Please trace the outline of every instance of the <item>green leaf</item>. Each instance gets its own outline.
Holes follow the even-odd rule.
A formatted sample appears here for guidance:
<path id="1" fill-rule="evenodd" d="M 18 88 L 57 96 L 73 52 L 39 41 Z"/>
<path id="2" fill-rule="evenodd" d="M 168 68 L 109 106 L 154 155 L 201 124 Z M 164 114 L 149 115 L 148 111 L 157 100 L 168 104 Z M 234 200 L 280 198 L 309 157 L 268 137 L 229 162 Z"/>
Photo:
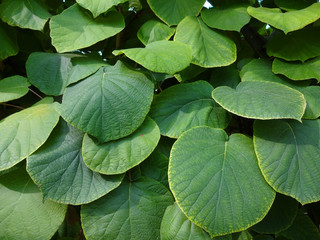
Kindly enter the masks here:
<path id="1" fill-rule="evenodd" d="M 206 71 L 206 68 L 203 68 L 199 66 L 192 64 L 189 65 L 189 66 L 180 72 L 175 74 L 174 77 L 180 82 L 188 82 L 188 81 L 192 82 L 192 80 L 198 80 L 197 77 L 197 76 Z"/>
<path id="2" fill-rule="evenodd" d="M 246 230 L 239 233 L 236 233 L 232 235 L 232 240 L 253 240 L 253 236 L 249 233 L 250 232 Z"/>
<path id="3" fill-rule="evenodd" d="M 295 31 L 301 29 L 306 26 L 314 22 L 320 18 L 320 3 L 315 3 L 310 6 L 301 10 L 297 10 L 283 13 L 280 8 L 268 8 L 262 7 L 256 8 L 249 6 L 247 10 L 250 15 L 255 18 L 262 22 L 269 24 L 274 27 L 281 30 L 286 34 L 289 32 Z"/>
<path id="4" fill-rule="evenodd" d="M 281 194 L 277 194 L 274 202 L 271 208 L 266 216 L 262 221 L 250 228 L 259 233 L 272 234 L 277 233 L 286 229 L 291 226 L 297 214 L 298 210 L 298 202 L 292 198 Z"/>
<path id="5" fill-rule="evenodd" d="M 87 135 L 85 135 L 83 142 L 83 158 L 86 165 L 91 169 L 96 172 L 110 175 L 123 173 L 136 166 L 148 157 L 153 151 L 159 142 L 160 136 L 160 130 L 154 121 L 147 117 L 146 119 L 138 129 L 129 136 L 116 140 L 101 144 L 96 140 Z"/>
<path id="6" fill-rule="evenodd" d="M 317 1 L 315 0 L 293 0 L 295 1 L 289 0 L 274 0 L 274 3 L 280 8 L 287 11 L 290 11 L 303 9 L 311 5 Z"/>
<path id="7" fill-rule="evenodd" d="M 28 93 L 30 84 L 25 77 L 19 76 L 20 75 L 16 75 L 14 76 L 8 77 L 4 79 L 0 80 L 0 102 L 5 102 L 20 98 L 21 97 Z"/>
<path id="8" fill-rule="evenodd" d="M 95 19 L 77 4 L 76 4 L 66 9 L 60 14 L 53 17 L 50 22 L 50 35 L 52 39 L 52 43 L 58 52 L 65 52 L 72 51 L 90 46 L 100 41 L 115 35 L 121 31 L 125 26 L 124 20 L 121 14 L 116 11 L 110 11 L 105 16 L 101 16 Z"/>
<path id="9" fill-rule="evenodd" d="M 210 84 L 215 88 L 221 86 L 228 86 L 234 88 L 239 84 L 241 80 L 239 75 L 239 71 L 236 67 L 235 65 L 230 65 L 230 66 L 218 68 L 214 68 L 212 71 L 210 78 Z"/>
<path id="10" fill-rule="evenodd" d="M 98 17 L 101 13 L 107 12 L 110 8 L 117 5 L 121 3 L 127 2 L 129 0 L 76 0 L 77 3 L 82 7 L 87 9 L 92 13 L 94 18 Z"/>
<path id="11" fill-rule="evenodd" d="M 47 9 L 46 5 L 40 0 L 3 0 L 0 6 L 0 18 L 5 22 L 12 26 L 17 26 L 21 28 L 24 28 L 36 30 L 42 30 L 44 27 L 47 21 L 51 16 Z"/>
<path id="12" fill-rule="evenodd" d="M 171 28 L 169 27 L 165 24 L 157 20 L 150 20 L 146 22 L 145 22 L 140 28 L 137 33 L 137 36 L 141 42 L 145 45 L 146 45 L 153 42 L 163 40 L 168 40 L 173 36 L 175 32 L 175 28 Z"/>
<path id="13" fill-rule="evenodd" d="M 302 80 L 315 78 L 316 79 L 320 82 L 320 57 L 316 58 L 305 62 L 304 63 L 290 62 L 283 61 L 279 59 L 275 59 L 273 62 L 272 67 L 272 71 L 277 74 L 281 74 L 293 80 Z"/>
<path id="14" fill-rule="evenodd" d="M 254 125 L 254 140 L 255 148 L 261 170 L 266 180 L 276 191 L 293 197 L 303 204 L 314 202 L 320 200 L 319 184 L 320 174 L 320 120 L 304 120 L 303 122 L 278 120 L 279 121 L 256 121 Z"/>
<path id="15" fill-rule="evenodd" d="M 196 127 L 182 134 L 174 144 L 171 153 L 169 164 L 169 184 L 172 191 L 179 206 L 188 218 L 197 225 L 203 228 L 213 236 L 223 235 L 244 230 L 258 222 L 265 216 L 270 208 L 275 196 L 274 192 L 271 188 L 265 181 L 259 169 L 252 142 L 250 138 L 240 134 L 233 134 L 228 138 L 227 134 L 221 129 L 216 129 L 208 127 Z M 247 176 L 250 172 L 250 178 Z"/>
<path id="16" fill-rule="evenodd" d="M 277 57 L 289 61 L 294 61 L 299 60 L 303 62 L 311 58 L 315 57 L 320 56 L 320 44 L 319 46 L 320 38 L 320 27 L 315 27 L 313 28 L 305 28 L 301 30 L 290 33 L 286 35 L 283 33 L 279 33 L 275 35 L 268 41 L 267 46 L 267 55 Z"/>
<path id="17" fill-rule="evenodd" d="M 11 172 L 4 175 L 0 176 L 0 204 L 1 208 L 0 215 L 0 239 L 12 240 L 23 239 L 28 239 L 39 240 L 50 239 L 58 229 L 65 217 L 67 206 L 55 203 L 49 200 L 43 201 L 41 193 L 37 187 L 30 178 L 23 167 L 19 169 Z"/>
<path id="18" fill-rule="evenodd" d="M 135 48 L 118 50 L 114 50 L 112 54 L 118 55 L 123 53 L 129 58 L 134 61 L 140 64 L 144 67 L 150 70 L 155 72 L 166 73 L 173 75 L 173 74 L 182 70 L 189 66 L 192 57 L 191 48 L 185 44 L 177 42 L 163 40 L 161 41 L 153 42 L 149 44 L 144 48 Z"/>
<path id="19" fill-rule="evenodd" d="M 48 99 L 44 99 L 33 106 L 11 115 L 0 122 L 0 170 L 8 169 L 24 159 L 37 150 L 46 140 L 57 123 L 60 115 L 56 112 L 54 103 L 44 102 Z"/>
<path id="20" fill-rule="evenodd" d="M 161 227 L 160 231 L 162 240 L 183 240 L 187 239 L 198 240 L 209 240 L 211 239 L 209 235 L 199 227 L 190 221 L 184 214 L 180 209 L 176 202 L 174 205 L 168 206 L 165 212 L 162 220 Z"/>
<path id="21" fill-rule="evenodd" d="M 61 54 L 42 52 L 35 52 L 30 54 L 26 63 L 26 69 L 28 78 L 31 83 L 44 93 L 48 95 L 52 95 L 57 96 L 63 94 L 67 86 L 97 71 L 101 67 L 107 65 L 105 62 L 92 58 L 80 55 L 73 55 Z"/>
<path id="22" fill-rule="evenodd" d="M 84 232 L 87 239 L 134 239 L 145 240 L 149 239 L 160 240 L 160 226 L 163 215 L 167 206 L 173 203 L 173 199 L 171 193 L 162 185 L 156 181 L 141 177 L 138 181 L 132 182 L 126 180 L 116 189 L 107 195 L 94 202 L 87 205 L 83 205 L 81 211 L 81 220 Z"/>
<path id="23" fill-rule="evenodd" d="M 303 213 L 302 211 L 298 211 L 298 213 L 292 225 L 287 229 L 280 233 L 279 232 L 279 236 L 283 236 L 289 239 L 294 240 L 318 240 L 320 239 L 320 235 L 317 225 L 316 227 L 310 218 L 309 218 L 307 214 Z"/>
<path id="24" fill-rule="evenodd" d="M 143 73 L 129 69 L 119 61 L 115 66 L 107 66 L 91 76 L 80 82 L 67 88 L 63 97 L 62 103 L 58 109 L 65 120 L 80 129 L 96 137 L 103 142 L 118 139 L 129 135 L 137 129 L 143 122 L 149 110 L 153 96 L 153 84 Z"/>
<path id="25" fill-rule="evenodd" d="M 16 34 L 14 29 L 8 26 L 1 21 L 0 22 L 0 60 L 6 59 L 8 57 L 15 55 L 19 52 L 19 46 L 18 46 Z"/>
<path id="26" fill-rule="evenodd" d="M 213 87 L 208 83 L 204 81 L 196 81 L 198 82 L 175 85 L 161 92 L 155 99 L 149 114 L 151 118 L 155 120 L 159 127 L 161 134 L 173 138 L 177 138 L 185 131 L 196 126 L 209 126 L 219 128 L 226 128 L 232 117 L 211 98 L 211 94 Z"/>
<path id="27" fill-rule="evenodd" d="M 182 20 L 177 27 L 175 36 L 173 40 L 180 42 L 190 45 L 192 48 L 192 63 L 206 68 L 215 67 L 226 66 L 232 64 L 236 59 L 236 46 L 232 40 L 220 33 L 214 30 L 209 28 L 200 18 L 194 17 L 189 16 Z"/>
<path id="28" fill-rule="evenodd" d="M 201 12 L 201 17 L 204 22 L 210 27 L 219 29 L 223 30 L 236 31 L 240 32 L 241 28 L 249 22 L 251 17 L 248 15 L 247 10 L 248 4 L 240 3 L 235 4 L 227 4 L 220 6 L 215 6 L 215 7 Z"/>
<path id="29" fill-rule="evenodd" d="M 294 87 L 303 94 L 306 100 L 307 104 L 305 112 L 303 116 L 304 119 L 317 119 L 320 115 L 320 100 L 319 95 L 320 97 L 320 87 L 318 86 L 309 86 L 305 87 Z"/>
<path id="30" fill-rule="evenodd" d="M 120 185 L 123 175 L 113 176 L 103 176 L 88 169 L 82 159 L 81 148 L 84 133 L 68 125 L 65 121 L 60 121 L 44 145 L 27 159 L 27 170 L 31 177 L 39 186 L 43 194 L 45 199 L 50 199 L 60 203 L 71 204 L 75 205 L 89 203 L 101 197 Z"/>
<path id="31" fill-rule="evenodd" d="M 176 25 L 183 19 L 187 16 L 197 16 L 202 8 L 205 2 L 205 0 L 187 0 L 189 1 L 181 0 L 164 0 L 160 1 L 156 0 L 147 0 L 150 7 L 159 18 L 163 21 L 170 26 L 172 25 Z"/>
<path id="32" fill-rule="evenodd" d="M 216 88 L 212 93 L 212 96 L 216 102 L 228 111 L 243 117 L 257 119 L 280 119 L 284 118 L 295 119 L 300 121 L 305 111 L 306 103 L 303 94 L 296 90 L 278 83 L 259 81 L 246 81 L 239 84 L 236 89 L 224 86 Z"/>

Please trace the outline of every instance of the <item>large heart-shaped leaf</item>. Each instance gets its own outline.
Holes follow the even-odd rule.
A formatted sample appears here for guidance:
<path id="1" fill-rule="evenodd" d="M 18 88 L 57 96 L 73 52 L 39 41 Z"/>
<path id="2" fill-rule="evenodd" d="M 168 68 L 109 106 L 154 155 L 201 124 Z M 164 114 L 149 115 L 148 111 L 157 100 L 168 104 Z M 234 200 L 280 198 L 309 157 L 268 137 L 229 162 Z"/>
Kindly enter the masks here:
<path id="1" fill-rule="evenodd" d="M 94 18 L 98 17 L 100 14 L 105 12 L 111 8 L 113 6 L 115 6 L 121 3 L 127 2 L 129 0 L 76 0 L 77 3 L 81 6 L 89 10 L 90 10 L 93 15 Z"/>
<path id="2" fill-rule="evenodd" d="M 270 234 L 274 234 L 284 230 L 291 226 L 297 214 L 298 210 L 298 202 L 292 198 L 281 194 L 277 194 L 272 206 L 268 213 L 263 220 L 250 228 L 253 230 L 260 233 Z"/>
<path id="3" fill-rule="evenodd" d="M 18 75 L 14 76 L 8 77 L 7 78 L 0 80 L 0 102 L 5 102 L 20 98 L 21 97 L 25 95 L 29 90 L 30 83 L 28 82 L 26 78 Z"/>
<path id="4" fill-rule="evenodd" d="M 107 195 L 92 203 L 82 206 L 81 213 L 82 226 L 87 239 L 123 239 L 160 240 L 160 226 L 163 215 L 167 206 L 173 204 L 173 199 L 171 193 L 162 185 L 156 181 L 145 178 L 141 178 L 133 183 L 125 179 L 119 187 Z"/>
<path id="5" fill-rule="evenodd" d="M 174 143 L 171 153 L 169 165 L 169 184 L 172 191 L 179 206 L 189 219 L 199 226 L 203 228 L 213 236 L 223 235 L 243 230 L 260 221 L 267 213 L 273 201 L 275 196 L 274 192 L 264 179 L 259 169 L 252 142 L 250 138 L 240 134 L 236 134 L 232 135 L 228 138 L 227 134 L 221 129 L 216 129 L 208 127 L 196 127 L 182 134 L 178 140 Z"/>
<path id="6" fill-rule="evenodd" d="M 290 33 L 286 35 L 283 33 L 279 33 L 270 38 L 267 44 L 267 55 L 277 57 L 289 61 L 294 61 L 299 60 L 303 62 L 307 60 L 314 57 L 320 56 L 320 27 L 315 27 L 311 28 L 305 28 L 301 30 Z"/>
<path id="7" fill-rule="evenodd" d="M 153 42 L 149 44 L 144 48 L 132 48 L 130 49 L 116 50 L 112 53 L 116 55 L 124 53 L 127 57 L 140 64 L 151 71 L 171 74 L 171 75 L 184 69 L 191 63 L 191 58 L 192 54 L 191 52 L 191 48 L 185 44 L 177 42 L 163 40 L 161 41 Z"/>
<path id="8" fill-rule="evenodd" d="M 253 17 L 257 19 L 262 22 L 269 24 L 278 29 L 282 30 L 286 33 L 298 30 L 314 22 L 320 18 L 320 3 L 315 3 L 308 7 L 301 10 L 292 11 L 283 13 L 280 8 L 268 8 L 262 7 L 256 8 L 249 6 L 248 9 L 248 13 Z"/>
<path id="9" fill-rule="evenodd" d="M 1 21 L 0 22 L 0 60 L 6 59 L 7 57 L 12 56 L 17 54 L 19 50 L 19 46 L 18 46 L 16 34 L 14 29 L 8 26 Z"/>
<path id="10" fill-rule="evenodd" d="M 47 9 L 46 5 L 40 0 L 3 0 L 0 6 L 0 18 L 5 22 L 12 26 L 17 26 L 22 28 L 26 28 L 36 30 L 42 30 L 44 27 L 47 21 L 51 16 Z"/>
<path id="11" fill-rule="evenodd" d="M 277 74 L 281 74 L 293 80 L 302 80 L 315 78 L 316 79 L 320 82 L 320 57 L 317 57 L 317 58 L 304 62 L 305 63 L 288 62 L 277 59 L 274 60 L 272 66 L 272 71 Z"/>
<path id="12" fill-rule="evenodd" d="M 161 239 L 172 240 L 184 239 L 201 240 L 209 240 L 211 239 L 208 233 L 207 233 L 199 227 L 190 221 L 184 214 L 176 203 L 174 205 L 168 206 L 165 212 L 162 220 L 160 232 L 161 234 Z"/>
<path id="13" fill-rule="evenodd" d="M 85 164 L 94 171 L 106 174 L 118 174 L 123 173 L 137 165 L 147 158 L 153 151 L 157 145 L 160 138 L 160 131 L 154 120 L 147 118 L 138 129 L 129 136 L 116 140 L 101 144 L 99 142 L 87 135 L 84 137 L 83 144 L 83 156 Z"/>
<path id="14" fill-rule="evenodd" d="M 58 52 L 66 52 L 75 50 L 90 46 L 100 41 L 115 35 L 121 31 L 125 26 L 124 20 L 121 14 L 116 11 L 112 11 L 108 12 L 105 16 L 101 16 L 95 19 L 91 16 L 77 4 L 73 5 L 65 10 L 60 14 L 53 17 L 50 22 L 50 28 L 51 30 L 50 35 L 52 39 L 52 43 Z M 89 31 L 86 29 L 90 29 Z"/>
<path id="15" fill-rule="evenodd" d="M 248 15 L 247 10 L 248 4 L 242 3 L 236 4 L 228 4 L 220 6 L 216 6 L 208 10 L 201 11 L 201 17 L 204 22 L 209 26 L 215 28 L 223 30 L 236 31 L 240 32 L 241 28 L 249 22 L 251 17 Z"/>
<path id="16" fill-rule="evenodd" d="M 96 137 L 103 142 L 118 139 L 127 136 L 136 130 L 143 122 L 149 110 L 153 96 L 153 84 L 143 73 L 129 69 L 119 61 L 115 66 L 107 66 L 91 76 L 80 82 L 67 88 L 63 98 L 62 105 L 60 105 L 59 110 L 63 118 L 78 128 Z"/>
<path id="17" fill-rule="evenodd" d="M 31 83 L 44 93 L 48 95 L 53 95 L 57 96 L 63 94 L 64 90 L 68 85 L 88 76 L 89 75 L 97 71 L 101 67 L 107 65 L 105 62 L 92 58 L 80 55 L 70 54 L 60 54 L 41 52 L 35 52 L 30 54 L 28 59 L 26 63 L 26 69 L 28 78 Z"/>
<path id="18" fill-rule="evenodd" d="M 161 134 L 173 138 L 180 137 L 181 133 L 193 127 L 204 125 L 219 128 L 226 128 L 232 117 L 211 98 L 211 92 L 213 91 L 213 87 L 208 83 L 204 81 L 198 81 L 193 83 L 181 84 L 170 87 L 158 95 L 155 99 L 150 112 L 151 118 L 155 120 L 160 128 Z"/>
<path id="19" fill-rule="evenodd" d="M 230 112 L 243 117 L 258 119 L 279 119 L 283 118 L 296 119 L 300 121 L 305 111 L 306 103 L 303 94 L 296 90 L 288 87 L 282 84 L 270 82 L 258 81 L 246 81 L 239 84 L 236 89 L 225 86 L 219 87 L 212 92 L 212 96 L 217 103 Z"/>
<path id="20" fill-rule="evenodd" d="M 256 121 L 254 125 L 254 143 L 261 170 L 268 182 L 276 191 L 293 197 L 303 204 L 318 201 L 320 200 L 319 184 L 320 174 L 320 120 L 304 120 L 303 122 L 278 120 L 279 121 Z"/>
<path id="21" fill-rule="evenodd" d="M 169 25 L 177 25 L 184 17 L 189 16 L 197 16 L 203 6 L 205 2 L 205 0 L 187 0 L 189 1 L 181 0 L 164 0 L 160 1 L 156 0 L 147 0 L 150 7 L 155 13 L 159 18 Z"/>
<path id="22" fill-rule="evenodd" d="M 43 194 L 45 199 L 49 199 L 68 204 L 81 204 L 88 203 L 104 195 L 120 185 L 123 175 L 113 176 L 103 176 L 88 169 L 82 160 L 81 147 L 84 133 L 62 121 L 60 121 L 45 144 L 37 151 L 27 159 L 27 171 L 40 188 Z"/>
<path id="23" fill-rule="evenodd" d="M 0 204 L 1 208 L 0 215 L 0 239 L 12 240 L 21 239 L 28 239 L 39 240 L 50 239 L 58 229 L 65 217 L 67 206 L 63 205 L 47 200 L 43 201 L 42 194 L 30 178 L 23 167 L 13 171 L 0 176 Z"/>
<path id="24" fill-rule="evenodd" d="M 146 45 L 153 42 L 163 40 L 168 40 L 172 37 L 175 32 L 175 28 L 171 28 L 165 24 L 160 21 L 152 19 L 144 23 L 140 28 L 137 33 L 137 36 L 141 42 L 145 45 Z"/>
<path id="25" fill-rule="evenodd" d="M 55 109 L 55 105 L 52 103 L 48 103 L 48 99 L 44 99 L 33 106 L 11 115 L 0 122 L 0 170 L 7 169 L 18 163 L 38 149 L 46 140 L 57 123 L 59 118 L 59 115 Z"/>
<path id="26" fill-rule="evenodd" d="M 220 33 L 214 30 L 209 28 L 200 18 L 194 17 L 189 16 L 182 20 L 177 27 L 175 36 L 174 40 L 180 42 L 190 45 L 192 49 L 192 63 L 198 65 L 202 67 L 217 67 L 230 65 L 232 63 L 236 60 L 236 46 L 232 40 Z"/>

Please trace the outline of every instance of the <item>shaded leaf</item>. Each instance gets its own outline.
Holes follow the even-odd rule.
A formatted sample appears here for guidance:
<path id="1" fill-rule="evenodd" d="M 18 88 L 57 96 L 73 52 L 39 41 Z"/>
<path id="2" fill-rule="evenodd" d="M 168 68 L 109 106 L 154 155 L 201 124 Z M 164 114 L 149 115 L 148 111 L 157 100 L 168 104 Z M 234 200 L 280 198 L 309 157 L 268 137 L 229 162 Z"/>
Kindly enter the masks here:
<path id="1" fill-rule="evenodd" d="M 112 7 L 117 5 L 121 3 L 127 2 L 129 0 L 76 0 L 77 3 L 82 7 L 88 9 L 92 13 L 94 18 L 98 17 L 100 14 L 105 12 L 111 8 Z"/>
<path id="2" fill-rule="evenodd" d="M 287 11 L 299 10 L 307 7 L 311 5 L 317 1 L 315 0 L 294 0 L 296 1 L 288 0 L 274 0 L 275 4 L 280 8 Z"/>
<path id="3" fill-rule="evenodd" d="M 226 67 L 216 68 L 213 69 L 210 77 L 210 84 L 215 88 L 221 86 L 228 86 L 234 88 L 239 84 L 241 79 L 240 80 L 239 72 L 235 65 L 231 65 Z"/>
<path id="4" fill-rule="evenodd" d="M 19 50 L 19 45 L 18 47 L 17 38 L 14 29 L 11 28 L 2 22 L 0 20 L 0 60 L 6 59 L 6 58 L 17 54 Z"/>
<path id="5" fill-rule="evenodd" d="M 0 102 L 5 102 L 20 98 L 21 97 L 28 93 L 30 84 L 25 77 L 19 76 L 20 75 L 16 75 L 14 76 L 8 77 L 4 79 L 0 80 Z"/>
<path id="6" fill-rule="evenodd" d="M 320 87 L 318 86 L 309 86 L 305 87 L 294 87 L 303 94 L 306 100 L 307 104 L 305 112 L 303 116 L 304 119 L 317 119 L 320 115 L 320 97 L 319 99 L 320 93 Z"/>

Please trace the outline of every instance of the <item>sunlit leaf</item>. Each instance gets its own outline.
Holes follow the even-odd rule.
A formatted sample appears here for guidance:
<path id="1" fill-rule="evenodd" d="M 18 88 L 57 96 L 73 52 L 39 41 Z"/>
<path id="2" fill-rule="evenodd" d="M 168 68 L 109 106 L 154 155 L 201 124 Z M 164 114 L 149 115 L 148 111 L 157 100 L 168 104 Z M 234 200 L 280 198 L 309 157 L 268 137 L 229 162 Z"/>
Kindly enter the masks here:
<path id="1" fill-rule="evenodd" d="M 26 78 L 18 75 L 8 77 L 4 79 L 0 80 L 0 102 L 5 102 L 20 98 L 21 97 L 25 95 L 29 90 L 30 83 L 28 82 Z"/>

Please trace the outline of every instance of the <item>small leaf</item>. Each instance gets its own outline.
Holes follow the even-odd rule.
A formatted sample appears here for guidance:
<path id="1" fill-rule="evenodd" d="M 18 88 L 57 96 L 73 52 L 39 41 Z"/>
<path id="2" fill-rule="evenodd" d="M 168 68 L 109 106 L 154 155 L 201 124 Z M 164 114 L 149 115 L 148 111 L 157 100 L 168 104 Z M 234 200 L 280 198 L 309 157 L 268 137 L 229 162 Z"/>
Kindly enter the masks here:
<path id="1" fill-rule="evenodd" d="M 290 33 L 286 35 L 283 33 L 279 33 L 270 38 L 267 44 L 267 55 L 277 57 L 289 61 L 294 61 L 299 60 L 303 62 L 311 58 L 315 57 L 320 56 L 320 27 L 314 27 L 312 28 L 305 28 L 301 30 Z"/>
<path id="2" fill-rule="evenodd" d="M 6 59 L 8 57 L 13 56 L 17 54 L 19 50 L 19 46 L 18 46 L 16 34 L 14 29 L 8 26 L 1 21 L 0 22 L 0 60 Z"/>
<path id="3" fill-rule="evenodd" d="M 184 43 L 190 45 L 192 49 L 192 63 L 207 68 L 211 67 L 215 67 L 226 66 L 232 64 L 236 59 L 236 46 L 232 40 L 220 33 L 214 30 L 209 28 L 200 18 L 188 16 L 180 22 L 176 29 L 176 33 L 174 39 L 175 41 Z"/>
<path id="4" fill-rule="evenodd" d="M 277 194 L 272 206 L 268 213 L 262 221 L 250 228 L 259 233 L 272 234 L 277 233 L 286 229 L 291 226 L 297 214 L 298 210 L 298 202 L 292 198 L 281 194 Z"/>
<path id="5" fill-rule="evenodd" d="M 304 62 L 305 63 L 288 62 L 277 59 L 274 60 L 272 66 L 272 71 L 277 74 L 281 74 L 293 80 L 298 80 L 296 81 L 315 78 L 316 79 L 320 82 L 320 57 L 317 57 L 317 58 Z"/>
<path id="6" fill-rule="evenodd" d="M 177 25 L 181 20 L 187 16 L 197 16 L 202 8 L 205 2 L 205 0 L 187 0 L 189 1 L 181 0 L 164 0 L 160 1 L 156 0 L 147 0 L 150 7 L 160 19 L 170 26 L 173 25 Z"/>
<path id="7" fill-rule="evenodd" d="M 129 135 L 137 129 L 143 122 L 149 110 L 153 96 L 153 84 L 143 73 L 129 69 L 119 61 L 116 65 L 102 68 L 97 72 L 84 80 L 67 88 L 63 97 L 62 103 L 59 107 L 60 115 L 74 126 L 96 137 L 103 142 L 118 139 Z"/>
<path id="8" fill-rule="evenodd" d="M 140 64 L 144 67 L 150 70 L 155 72 L 173 74 L 182 70 L 189 66 L 191 62 L 191 48 L 185 44 L 177 42 L 163 40 L 161 41 L 153 42 L 149 44 L 144 48 L 135 48 L 118 50 L 114 50 L 113 53 L 114 55 L 125 54 L 127 57 Z"/>
<path id="9" fill-rule="evenodd" d="M 273 121 L 256 121 L 254 125 L 254 141 L 256 153 L 259 161 L 260 168 L 265 177 L 266 181 L 278 192 L 291 196 L 303 204 L 319 201 L 320 197 L 319 187 L 320 181 L 320 120 L 305 120 L 301 123 L 294 121 L 275 120 Z"/>
<path id="10" fill-rule="evenodd" d="M 211 237 L 216 236 L 223 235 L 244 230 L 258 222 L 265 216 L 270 208 L 275 196 L 274 192 L 264 179 L 259 169 L 253 146 L 252 139 L 241 134 L 233 134 L 228 138 L 227 134 L 221 129 L 216 129 L 208 127 L 195 127 L 182 134 L 174 144 L 171 153 L 169 164 L 169 184 L 172 191 L 179 206 L 188 218 L 197 225 L 203 228 L 210 233 Z M 250 172 L 250 178 L 247 177 Z"/>
<path id="11" fill-rule="evenodd" d="M 121 31 L 125 26 L 124 20 L 121 14 L 116 11 L 111 11 L 106 14 L 106 16 L 101 16 L 95 19 L 77 4 L 75 4 L 68 8 L 58 15 L 52 17 L 50 24 L 50 35 L 52 39 L 52 43 L 56 50 L 61 53 L 75 50 L 90 46 L 100 41 L 113 36 Z"/>
<path id="12" fill-rule="evenodd" d="M 163 40 L 168 40 L 173 36 L 175 32 L 175 28 L 171 28 L 167 26 L 167 25 L 157 20 L 149 20 L 142 25 L 138 31 L 137 36 L 141 42 L 145 45 L 146 45 L 153 42 Z"/>
<path id="13" fill-rule="evenodd" d="M 9 116 L 0 122 L 0 170 L 8 169 L 24 159 L 34 152 L 44 143 L 59 120 L 59 115 L 55 109 L 55 104 L 46 102 L 49 99 L 44 99 L 35 105 Z"/>
<path id="14" fill-rule="evenodd" d="M 92 203 L 82 206 L 81 211 L 81 220 L 84 232 L 87 239 L 132 239 L 147 240 L 151 239 L 160 240 L 160 226 L 163 215 L 167 206 L 173 203 L 173 199 L 171 193 L 162 185 L 156 181 L 145 178 L 141 178 L 133 183 L 125 179 L 119 187 L 107 195 Z"/>
<path id="15" fill-rule="evenodd" d="M 211 240 L 210 236 L 206 232 L 196 225 L 189 220 L 180 209 L 176 202 L 174 205 L 168 206 L 165 212 L 162 220 L 160 232 L 161 232 L 161 239 L 166 240 L 181 240 L 185 239 L 200 240 Z"/>
<path id="16" fill-rule="evenodd" d="M 5 102 L 20 98 L 21 97 L 28 93 L 30 84 L 25 77 L 24 77 L 16 75 L 14 76 L 8 77 L 4 79 L 0 80 L 0 102 Z"/>
<path id="17" fill-rule="evenodd" d="M 204 22 L 209 26 L 213 28 L 222 29 L 220 30 L 236 31 L 240 32 L 241 28 L 249 22 L 251 18 L 248 14 L 247 11 L 248 4 L 243 3 L 237 4 L 228 4 L 220 6 L 216 6 L 207 10 L 201 11 L 201 17 Z"/>
<path id="18" fill-rule="evenodd" d="M 226 128 L 232 117 L 211 98 L 211 94 L 213 87 L 208 83 L 204 81 L 198 81 L 193 83 L 181 84 L 173 86 L 165 90 L 156 97 L 153 103 L 150 113 L 150 117 L 155 120 L 159 127 L 162 135 L 168 136 L 172 138 L 177 138 L 185 131 L 196 126 L 209 126 L 219 128 Z"/>
<path id="19" fill-rule="evenodd" d="M 75 205 L 89 203 L 101 197 L 120 185 L 123 175 L 113 176 L 103 176 L 88 169 L 82 160 L 81 147 L 84 133 L 69 125 L 64 121 L 60 121 L 44 145 L 27 159 L 27 171 L 40 188 L 43 194 L 45 199 L 49 199 L 67 204 L 71 204 Z"/>
<path id="20" fill-rule="evenodd" d="M 4 175 L 0 176 L 0 204 L 1 208 L 0 215 L 0 239 L 12 240 L 21 239 L 28 239 L 39 240 L 50 239 L 58 229 L 65 217 L 67 206 L 65 205 L 58 204 L 49 200 L 43 201 L 42 194 L 30 178 L 23 167 L 8 173 Z"/>
<path id="21" fill-rule="evenodd" d="M 283 30 L 286 35 L 289 32 L 295 31 L 301 29 L 306 26 L 314 22 L 320 18 L 320 3 L 315 3 L 310 6 L 301 10 L 297 10 L 283 13 L 279 8 L 268 8 L 262 7 L 256 8 L 249 6 L 248 9 L 248 13 L 253 17 L 257 19 L 262 22 L 269 24 L 274 27 L 278 29 Z"/>
<path id="22" fill-rule="evenodd" d="M 259 81 L 246 81 L 239 84 L 236 89 L 224 86 L 216 88 L 212 93 L 212 96 L 216 102 L 228 111 L 243 117 L 257 119 L 279 119 L 284 118 L 295 119 L 300 121 L 305 111 L 306 103 L 303 94 L 296 90 L 278 83 Z"/>
<path id="23" fill-rule="evenodd" d="M 47 21 L 51 16 L 47 9 L 46 5 L 40 0 L 3 0 L 0 6 L 0 18 L 5 22 L 12 26 L 17 26 L 21 28 L 24 28 L 36 30 L 42 30 L 44 27 Z"/>
<path id="24" fill-rule="evenodd" d="M 160 131 L 154 120 L 147 118 L 138 129 L 129 136 L 116 140 L 101 144 L 86 134 L 83 141 L 83 156 L 85 164 L 93 171 L 109 175 L 123 173 L 139 164 L 151 154 L 157 145 L 160 138 Z"/>
<path id="25" fill-rule="evenodd" d="M 110 8 L 117 5 L 121 3 L 127 2 L 129 0 L 76 0 L 77 3 L 82 7 L 88 9 L 92 13 L 94 18 L 98 17 L 101 13 L 107 12 Z"/>

